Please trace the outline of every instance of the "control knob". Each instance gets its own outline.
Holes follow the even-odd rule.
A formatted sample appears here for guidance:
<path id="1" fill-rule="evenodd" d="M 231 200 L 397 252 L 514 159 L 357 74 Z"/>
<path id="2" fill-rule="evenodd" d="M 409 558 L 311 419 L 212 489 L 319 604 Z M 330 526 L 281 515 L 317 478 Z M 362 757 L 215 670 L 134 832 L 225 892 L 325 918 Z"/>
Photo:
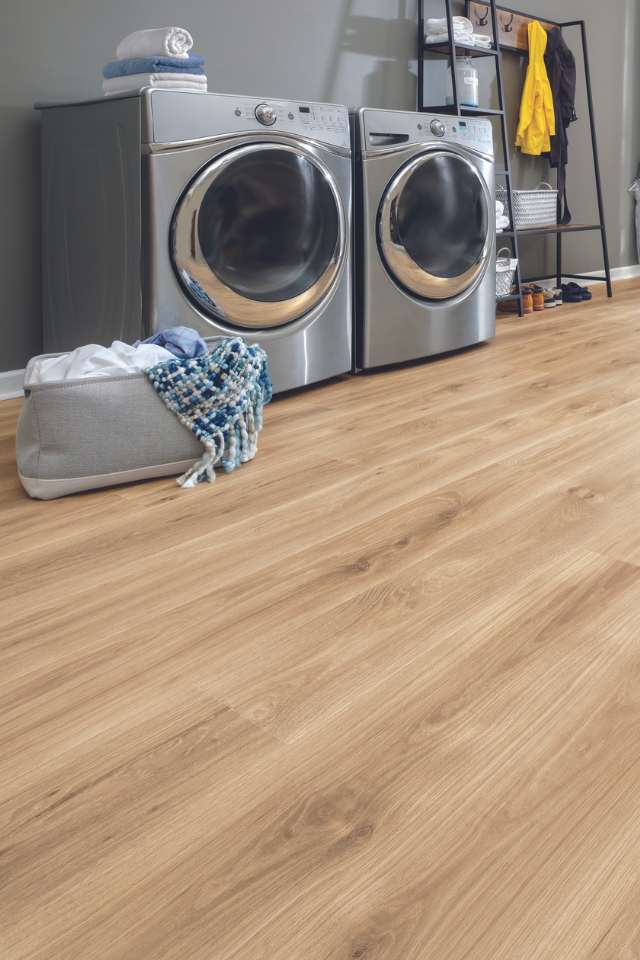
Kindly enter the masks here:
<path id="1" fill-rule="evenodd" d="M 266 103 L 261 103 L 256 107 L 255 112 L 256 119 L 262 124 L 266 126 L 271 126 L 276 122 L 277 116 L 275 108 Z"/>
<path id="2" fill-rule="evenodd" d="M 438 137 L 442 137 L 445 135 L 446 129 L 444 125 L 441 121 L 437 119 L 433 119 L 430 125 L 430 129 L 433 135 Z"/>

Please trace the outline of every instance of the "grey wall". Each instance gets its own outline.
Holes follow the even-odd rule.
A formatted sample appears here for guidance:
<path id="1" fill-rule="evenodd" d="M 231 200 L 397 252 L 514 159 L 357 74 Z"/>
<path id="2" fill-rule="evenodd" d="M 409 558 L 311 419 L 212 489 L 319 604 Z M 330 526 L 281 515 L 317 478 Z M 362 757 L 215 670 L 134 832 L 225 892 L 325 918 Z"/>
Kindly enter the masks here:
<path id="1" fill-rule="evenodd" d="M 15 0 L 4 13 L 0 42 L 0 175 L 3 186 L 3 223 L 0 235 L 0 277 L 4 297 L 0 328 L 0 370 L 20 368 L 40 347 L 38 116 L 31 110 L 34 99 L 77 99 L 100 93 L 100 70 L 123 35 L 135 29 L 179 21 L 194 33 L 198 50 L 206 56 L 210 90 L 412 109 L 415 103 L 416 0 L 216 0 L 183 0 L 178 5 L 168 0 Z M 633 55 L 640 39 L 632 0 L 542 0 L 531 0 L 527 7 L 542 15 L 584 15 L 595 42 L 593 77 L 602 154 L 613 264 L 633 262 L 630 202 L 625 191 L 640 151 L 640 124 L 631 124 L 640 74 Z M 572 137 L 576 167 L 570 176 L 576 219 L 584 215 L 579 194 L 589 166 L 576 132 Z M 516 115 L 520 64 L 515 59 L 507 65 L 511 110 Z M 588 241 L 571 241 L 585 244 L 575 252 L 575 261 L 582 270 L 597 266 L 596 252 Z M 527 162 L 521 169 L 523 182 L 537 182 L 545 165 Z M 434 0 L 434 15 L 440 15 L 441 5 Z"/>
<path id="2" fill-rule="evenodd" d="M 534 0 L 528 5 L 541 16 L 564 20 L 585 19 L 587 25 L 592 85 L 611 262 L 614 267 L 637 263 L 632 200 L 627 191 L 640 159 L 640 79 L 638 52 L 640 41 L 640 22 L 637 11 L 637 0 L 561 0 Z M 570 164 L 568 174 L 568 198 L 574 222 L 590 223 L 597 220 L 591 143 L 587 123 L 588 111 L 579 30 L 572 28 L 565 31 L 565 35 L 576 56 L 578 71 L 576 110 L 579 120 L 570 127 Z M 578 271 L 601 269 L 601 248 L 599 234 L 591 233 L 564 237 L 567 270 Z M 539 179 L 549 179 L 546 161 L 518 156 L 514 170 L 522 186 L 535 185 Z M 511 98 L 512 131 L 517 120 L 517 102 Z M 511 94 L 518 88 L 514 78 L 509 84 Z M 518 67 L 511 62 L 512 72 Z M 549 248 L 554 241 L 548 240 Z"/>

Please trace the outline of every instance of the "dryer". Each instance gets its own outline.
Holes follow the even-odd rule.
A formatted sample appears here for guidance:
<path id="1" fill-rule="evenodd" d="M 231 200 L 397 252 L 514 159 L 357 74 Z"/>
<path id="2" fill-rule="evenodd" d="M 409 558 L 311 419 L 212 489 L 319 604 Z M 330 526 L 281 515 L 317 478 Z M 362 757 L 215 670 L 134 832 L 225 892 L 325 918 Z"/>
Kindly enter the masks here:
<path id="1" fill-rule="evenodd" d="M 275 393 L 346 373 L 351 367 L 351 155 L 348 111 L 339 105 L 192 92 L 149 89 L 138 94 L 81 104 L 50 107 L 44 111 L 44 251 L 45 287 L 52 294 L 45 301 L 45 350 L 65 350 L 89 341 L 108 343 L 116 337 L 132 340 L 176 323 L 192 326 L 208 337 L 238 335 L 263 346 L 268 355 Z"/>
<path id="2" fill-rule="evenodd" d="M 443 353 L 487 340 L 495 334 L 495 175 L 491 124 L 489 120 L 363 108 L 351 115 L 355 163 L 355 320 L 356 366 L 360 369 L 377 367 Z"/>

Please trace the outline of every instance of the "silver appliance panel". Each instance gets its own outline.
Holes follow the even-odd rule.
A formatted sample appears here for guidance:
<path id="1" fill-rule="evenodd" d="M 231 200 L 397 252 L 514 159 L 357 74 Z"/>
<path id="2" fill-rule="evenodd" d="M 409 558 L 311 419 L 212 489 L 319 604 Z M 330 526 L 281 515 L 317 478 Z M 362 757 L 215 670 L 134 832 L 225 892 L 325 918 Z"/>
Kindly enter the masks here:
<path id="1" fill-rule="evenodd" d="M 143 142 L 157 145 L 200 141 L 222 136 L 229 136 L 268 131 L 310 139 L 346 152 L 350 152 L 349 111 L 342 105 L 218 94 L 188 93 L 181 91 L 150 90 L 145 93 L 145 121 L 143 125 Z"/>
<path id="2" fill-rule="evenodd" d="M 355 119 L 358 126 L 358 149 L 364 155 L 377 155 L 395 147 L 400 149 L 416 144 L 441 143 L 452 144 L 492 157 L 494 152 L 493 143 L 493 128 L 490 120 L 484 118 L 466 117 L 364 108 L 356 112 Z"/>
<path id="3" fill-rule="evenodd" d="M 352 365 L 351 211 L 352 172 L 347 113 L 343 106 L 209 94 L 148 89 L 110 98 L 52 106 L 43 113 L 43 245 L 45 332 L 49 351 L 69 350 L 90 340 L 108 345 L 114 338 L 134 340 L 171 325 L 192 325 L 208 337 L 238 334 L 238 328 L 208 314 L 204 304 L 186 293 L 172 264 L 171 231 L 176 206 L 201 173 L 225 154 L 248 145 L 279 144 L 281 152 L 297 158 L 315 185 L 309 196 L 339 197 L 339 205 L 326 201 L 326 226 L 315 254 L 311 246 L 306 250 L 299 290 L 314 289 L 302 315 L 281 326 L 244 327 L 244 337 L 267 348 L 276 393 L 348 372 Z M 247 278 L 220 270 L 227 287 L 247 291 Z M 214 261 L 220 252 L 210 237 L 197 238 L 205 261 L 208 253 Z M 278 292 L 263 275 L 262 296 L 267 307 L 277 302 Z M 293 282 L 290 244 L 280 248 L 286 281 Z M 301 212 L 317 225 L 317 204 L 309 201 Z M 342 243 L 336 243 L 335 218 L 344 226 Z M 335 252 L 335 263 L 325 264 L 328 248 Z M 70 220 L 75 243 L 68 242 Z"/>
<path id="4" fill-rule="evenodd" d="M 353 115 L 354 140 L 357 153 L 355 215 L 357 245 L 356 276 L 356 368 L 373 368 L 440 354 L 490 339 L 495 334 L 495 271 L 493 267 L 495 254 L 495 173 L 490 132 L 485 121 L 480 121 L 487 132 L 479 138 L 474 132 L 471 146 L 452 143 L 434 134 L 426 136 L 416 126 L 430 115 L 363 109 Z M 486 188 L 488 199 L 488 246 L 481 269 L 469 286 L 452 296 L 442 299 L 417 294 L 393 277 L 381 253 L 379 242 L 379 219 L 382 202 L 391 183 L 408 164 L 439 149 L 458 153 L 473 165 Z M 440 118 L 450 123 L 459 118 Z"/>

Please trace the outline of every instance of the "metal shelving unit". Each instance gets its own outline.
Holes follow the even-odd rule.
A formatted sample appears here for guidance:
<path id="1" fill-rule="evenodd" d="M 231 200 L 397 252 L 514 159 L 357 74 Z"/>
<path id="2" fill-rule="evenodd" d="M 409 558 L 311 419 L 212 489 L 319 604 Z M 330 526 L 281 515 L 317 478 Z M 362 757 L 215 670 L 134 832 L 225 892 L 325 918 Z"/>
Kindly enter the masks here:
<path id="1" fill-rule="evenodd" d="M 496 175 L 505 179 L 508 215 L 513 229 L 497 233 L 497 239 L 505 238 L 510 243 L 514 257 L 518 262 L 515 279 L 518 291 L 517 298 L 520 317 L 524 314 L 521 289 L 523 283 L 552 279 L 560 286 L 563 275 L 575 279 L 606 282 L 608 297 L 613 295 L 610 269 L 594 115 L 585 21 L 571 21 L 551 24 L 562 28 L 578 27 L 580 31 L 586 80 L 588 114 L 592 148 L 599 222 L 591 224 L 550 225 L 545 227 L 515 228 L 513 212 L 513 184 L 509 132 L 507 126 L 502 70 L 502 51 L 498 15 L 498 11 L 534 19 L 530 15 L 496 4 L 495 0 L 484 0 L 490 17 L 494 44 L 491 48 L 479 48 L 454 41 L 452 0 L 444 0 L 449 39 L 446 43 L 428 44 L 425 40 L 424 0 L 418 0 L 418 84 L 417 109 L 424 112 L 470 116 L 496 117 L 500 120 L 503 155 L 503 167 L 496 168 Z M 455 65 L 458 56 L 493 58 L 495 65 L 499 108 L 477 107 L 460 105 Z M 562 235 L 597 230 L 601 236 L 604 276 L 588 276 L 562 273 Z M 519 238 L 556 235 L 556 274 L 523 278 L 521 274 Z M 451 67 L 452 104 L 434 105 L 424 103 L 424 66 L 427 55 L 447 58 Z M 527 55 L 524 51 L 511 51 L 518 55 Z M 560 198 L 558 198 L 558 222 L 560 218 Z"/>

